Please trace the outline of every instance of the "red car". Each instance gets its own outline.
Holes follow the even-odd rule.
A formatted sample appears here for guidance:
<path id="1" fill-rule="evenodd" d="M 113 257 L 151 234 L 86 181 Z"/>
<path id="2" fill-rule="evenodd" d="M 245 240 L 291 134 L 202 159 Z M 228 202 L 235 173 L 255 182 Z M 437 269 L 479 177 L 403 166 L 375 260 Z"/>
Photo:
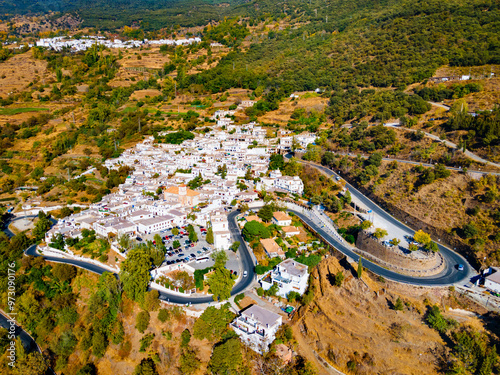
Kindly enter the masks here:
<path id="1" fill-rule="evenodd" d="M 196 245 L 193 243 L 192 242 L 190 246 L 193 247 Z"/>

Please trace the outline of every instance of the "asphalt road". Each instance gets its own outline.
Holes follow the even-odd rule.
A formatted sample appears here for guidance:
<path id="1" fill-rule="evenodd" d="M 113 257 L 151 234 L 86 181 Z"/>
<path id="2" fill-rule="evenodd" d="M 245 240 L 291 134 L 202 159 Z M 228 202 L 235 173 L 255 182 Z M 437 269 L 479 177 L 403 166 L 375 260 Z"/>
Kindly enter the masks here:
<path id="1" fill-rule="evenodd" d="M 252 258 L 247 248 L 244 243 L 241 233 L 236 222 L 236 217 L 239 211 L 233 211 L 228 216 L 229 227 L 234 241 L 240 241 L 239 255 L 242 265 L 242 270 L 247 272 L 247 277 L 243 277 L 243 272 L 241 278 L 231 291 L 231 295 L 239 294 L 252 284 L 255 278 L 254 265 Z M 200 297 L 182 296 L 159 291 L 160 299 L 169 302 L 179 304 L 198 304 L 214 302 L 212 296 Z M 110 271 L 97 265 L 78 260 L 54 257 L 43 255 L 43 258 L 48 261 L 69 264 L 99 274 Z M 33 245 L 25 251 L 25 255 L 38 256 L 42 256 L 36 252 L 36 245 Z"/>
<path id="2" fill-rule="evenodd" d="M 414 277 L 402 275 L 388 270 L 364 259 L 362 264 L 366 264 L 366 268 L 382 276 L 392 280 L 419 285 L 447 285 L 462 282 L 476 272 L 462 256 L 448 248 L 438 243 L 440 252 L 446 263 L 446 267 L 444 271 L 437 275 L 426 277 Z M 396 219 L 360 192 L 353 186 L 346 181 L 346 188 L 348 188 L 352 196 L 354 196 L 377 215 L 389 223 L 411 236 L 416 232 Z M 360 257 L 333 238 L 330 239 L 336 243 L 334 246 L 347 255 L 356 260 Z M 314 164 L 307 163 L 323 171 L 331 176 L 339 176 L 334 172 L 326 167 Z M 459 272 L 456 267 L 457 264 L 464 264 L 464 270 Z M 330 237 L 326 232 L 316 226 L 320 234 L 325 234 Z M 306 223 L 310 224 L 311 222 L 308 218 Z M 303 217 L 302 213 L 297 215 Z M 299 162 L 306 163 L 304 161 Z"/>
<path id="3" fill-rule="evenodd" d="M 40 349 L 33 338 L 25 331 L 19 326 L 15 323 L 15 336 L 20 339 L 27 354 L 28 353 L 37 352 L 41 353 Z M 10 324 L 9 320 L 5 315 L 4 311 L 0 310 L 0 326 L 10 331 Z M 55 372 L 49 366 L 49 373 L 55 375 Z"/>
<path id="4" fill-rule="evenodd" d="M 414 277 L 400 274 L 373 263 L 363 258 L 362 265 L 371 271 L 387 279 L 408 284 L 426 286 L 438 286 L 455 284 L 468 278 L 468 270 L 458 271 L 454 266 L 459 263 L 464 264 L 465 267 L 469 267 L 463 258 L 456 253 L 443 247 L 440 247 L 441 253 L 445 259 L 446 265 L 445 269 L 440 273 L 436 275 L 425 277 Z M 323 237 L 330 245 L 357 262 L 359 258 L 357 254 L 323 229 L 323 226 L 318 224 L 300 212 L 293 210 L 287 210 L 294 213 L 308 224 L 312 229 Z"/>

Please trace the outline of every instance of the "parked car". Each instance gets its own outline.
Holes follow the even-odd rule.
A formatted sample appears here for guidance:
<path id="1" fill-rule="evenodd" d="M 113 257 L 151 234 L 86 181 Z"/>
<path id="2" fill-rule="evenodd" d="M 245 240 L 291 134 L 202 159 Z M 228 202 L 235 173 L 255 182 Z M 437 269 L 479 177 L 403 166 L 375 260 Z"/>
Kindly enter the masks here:
<path id="1" fill-rule="evenodd" d="M 136 238 L 137 241 L 141 242 L 142 240 L 142 238 L 138 236 Z"/>

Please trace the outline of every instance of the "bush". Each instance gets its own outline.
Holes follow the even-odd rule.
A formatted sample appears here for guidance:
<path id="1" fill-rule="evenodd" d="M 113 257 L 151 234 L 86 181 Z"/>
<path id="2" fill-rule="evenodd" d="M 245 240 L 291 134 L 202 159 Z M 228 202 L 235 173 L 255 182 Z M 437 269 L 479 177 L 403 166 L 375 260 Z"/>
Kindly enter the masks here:
<path id="1" fill-rule="evenodd" d="M 478 231 L 475 225 L 471 223 L 468 223 L 464 225 L 462 229 L 463 235 L 466 238 L 471 238 L 477 235 Z"/>
<path id="2" fill-rule="evenodd" d="M 136 320 L 136 326 L 135 326 L 139 332 L 144 333 L 148 326 L 150 321 L 150 316 L 149 312 L 145 311 L 142 311 L 137 315 Z"/>
<path id="3" fill-rule="evenodd" d="M 341 286 L 344 279 L 344 276 L 342 272 L 340 271 L 335 275 L 335 279 L 334 282 L 335 286 L 339 287 Z"/>
<path id="4" fill-rule="evenodd" d="M 155 336 L 151 333 L 149 334 L 144 336 L 140 341 L 140 347 L 139 352 L 145 352 L 147 348 L 151 345 Z"/>
<path id="5" fill-rule="evenodd" d="M 434 305 L 435 306 L 430 306 L 425 319 L 429 326 L 435 329 L 440 333 L 444 333 L 450 328 L 457 323 L 453 320 L 444 318 L 438 306 Z"/>
<path id="6" fill-rule="evenodd" d="M 237 305 L 245 296 L 245 294 L 243 293 L 238 294 L 236 297 L 235 295 L 234 301 Z"/>
<path id="7" fill-rule="evenodd" d="M 289 302 L 299 301 L 301 297 L 301 296 L 298 292 L 292 291 L 287 294 L 287 298 Z"/>
<path id="8" fill-rule="evenodd" d="M 163 323 L 170 319 L 170 311 L 167 309 L 163 308 L 159 311 L 158 315 L 158 319 Z"/>

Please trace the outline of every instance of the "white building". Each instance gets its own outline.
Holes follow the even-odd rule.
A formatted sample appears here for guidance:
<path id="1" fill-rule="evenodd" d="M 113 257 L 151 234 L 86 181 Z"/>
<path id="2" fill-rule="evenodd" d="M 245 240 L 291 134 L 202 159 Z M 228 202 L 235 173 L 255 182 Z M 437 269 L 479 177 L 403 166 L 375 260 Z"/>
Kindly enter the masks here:
<path id="1" fill-rule="evenodd" d="M 291 193 L 295 193 L 301 195 L 304 190 L 304 186 L 302 181 L 299 176 L 284 176 L 274 179 L 274 187 L 280 189 L 285 190 Z"/>
<path id="2" fill-rule="evenodd" d="M 253 305 L 241 313 L 231 324 L 231 326 L 238 335 L 244 344 L 245 344 L 255 351 L 261 354 L 267 351 L 269 345 L 274 341 L 276 333 L 282 324 L 282 317 L 275 313 L 267 310 L 257 305 Z"/>
<path id="3" fill-rule="evenodd" d="M 498 292 L 500 293 L 500 268 L 496 267 L 489 267 L 485 272 L 485 279 L 484 286 L 489 289 L 493 291 Z"/>
<path id="4" fill-rule="evenodd" d="M 274 212 L 273 215 L 272 222 L 277 225 L 280 226 L 290 226 L 292 222 L 292 218 L 287 214 L 285 212 L 277 211 L 278 212 Z"/>
<path id="5" fill-rule="evenodd" d="M 231 244 L 230 234 L 228 221 L 227 216 L 219 212 L 217 212 L 210 217 L 214 240 L 214 247 L 218 250 L 222 249 L 227 250 L 230 248 Z"/>
<path id="6" fill-rule="evenodd" d="M 263 289 L 267 290 L 272 287 L 275 282 L 278 286 L 278 295 L 285 298 L 291 291 L 299 293 L 300 295 L 304 294 L 307 288 L 309 275 L 307 266 L 300 263 L 292 259 L 286 259 L 286 260 L 277 265 L 274 269 L 261 280 L 261 284 Z"/>
<path id="7" fill-rule="evenodd" d="M 169 229 L 174 227 L 174 217 L 169 215 L 164 216 L 160 216 L 151 218 L 144 219 L 137 221 L 138 226 L 138 230 L 140 233 L 147 234 L 158 232 L 162 230 Z"/>

